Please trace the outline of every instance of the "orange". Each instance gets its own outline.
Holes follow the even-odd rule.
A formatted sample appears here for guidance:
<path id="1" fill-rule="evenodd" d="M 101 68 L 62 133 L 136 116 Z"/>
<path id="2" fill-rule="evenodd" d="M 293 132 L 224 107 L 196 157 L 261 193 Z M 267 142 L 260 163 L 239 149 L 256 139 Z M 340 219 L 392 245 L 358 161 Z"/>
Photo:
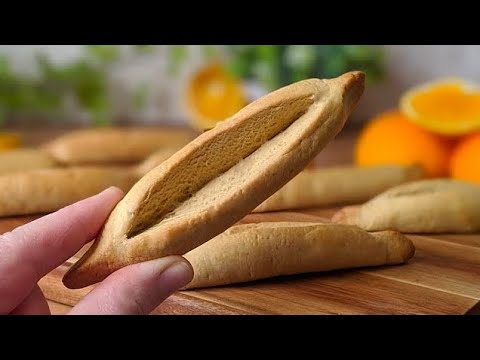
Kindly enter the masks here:
<path id="1" fill-rule="evenodd" d="M 247 97 L 239 80 L 235 78 L 226 70 L 222 64 L 218 62 L 214 62 L 201 69 L 190 80 L 187 87 L 186 95 L 186 104 L 190 122 L 193 127 L 199 130 L 205 130 L 213 128 L 216 124 L 224 120 L 237 112 L 247 104 Z"/>
<path id="2" fill-rule="evenodd" d="M 450 174 L 452 178 L 480 183 L 480 133 L 476 133 L 462 139 L 454 150 L 450 162 Z"/>
<path id="3" fill-rule="evenodd" d="M 436 133 L 450 135 L 461 135 L 469 133 L 480 128 L 480 89 L 460 79 L 452 79 L 450 80 L 443 80 L 426 84 L 412 89 L 407 92 L 401 97 L 400 106 L 403 113 L 413 122 L 426 129 Z"/>
<path id="4" fill-rule="evenodd" d="M 354 155 L 354 160 L 357 165 L 362 166 L 394 164 L 403 165 L 419 164 L 424 168 L 429 176 L 434 177 L 445 176 L 448 172 L 448 163 L 451 146 L 448 140 L 442 137 L 427 131 L 412 123 L 399 111 L 389 111 L 379 115 L 366 125 L 362 131 L 355 146 Z"/>
<path id="5" fill-rule="evenodd" d="M 20 138 L 16 135 L 11 133 L 0 133 L 0 151 L 7 150 L 19 147 L 21 144 Z"/>

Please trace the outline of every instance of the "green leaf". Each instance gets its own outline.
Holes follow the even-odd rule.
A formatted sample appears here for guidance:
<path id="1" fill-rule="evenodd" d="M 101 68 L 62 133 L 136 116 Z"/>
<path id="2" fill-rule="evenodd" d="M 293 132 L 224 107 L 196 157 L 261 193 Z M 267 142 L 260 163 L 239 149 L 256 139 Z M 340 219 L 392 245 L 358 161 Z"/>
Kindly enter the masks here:
<path id="1" fill-rule="evenodd" d="M 110 125 L 112 122 L 110 110 L 106 109 L 101 108 L 103 109 L 94 109 L 90 110 L 91 119 L 93 124 L 98 127 L 104 127 Z"/>
<path id="2" fill-rule="evenodd" d="M 120 54 L 120 47 L 117 45 L 87 45 L 87 50 L 90 56 L 91 56 L 98 61 L 103 64 L 110 64 L 114 62 L 119 58 Z"/>
<path id="3" fill-rule="evenodd" d="M 4 108 L 2 107 L 0 107 L 0 126 L 4 125 L 6 122 L 6 112 Z"/>
<path id="4" fill-rule="evenodd" d="M 95 97 L 102 96 L 106 93 L 107 78 L 107 74 L 103 71 L 96 68 L 83 60 L 80 60 L 75 63 L 61 70 L 61 78 L 63 81 L 63 85 L 73 90 L 83 105 L 88 106 L 88 104 L 95 101 Z"/>
<path id="5" fill-rule="evenodd" d="M 10 66 L 9 61 L 7 57 L 3 55 L 0 55 L 0 79 L 4 78 L 5 77 L 9 74 L 10 74 Z"/>
<path id="6" fill-rule="evenodd" d="M 256 51 L 258 58 L 267 61 L 267 62 L 274 61 L 277 54 L 277 46 L 275 45 L 257 45 L 256 47 Z"/>
<path id="7" fill-rule="evenodd" d="M 47 89 L 43 86 L 36 88 L 34 96 L 34 103 L 36 107 L 40 110 L 47 111 L 51 111 L 58 110 L 61 106 L 63 97 L 61 93 Z"/>
<path id="8" fill-rule="evenodd" d="M 147 97 L 149 92 L 149 89 L 147 85 L 142 85 L 134 91 L 133 96 L 133 102 L 134 108 L 138 111 L 145 107 L 147 101 Z"/>
<path id="9" fill-rule="evenodd" d="M 309 45 L 291 45 L 287 47 L 285 55 L 285 60 L 290 67 L 294 69 L 299 69 L 299 68 L 307 70 L 311 68 L 314 65 L 316 57 L 314 48 Z"/>
<path id="10" fill-rule="evenodd" d="M 307 45 L 289 45 L 286 49 L 284 59 L 285 65 L 292 75 L 289 80 L 289 82 L 294 82 L 298 81 L 303 80 L 311 76 L 312 69 L 315 65 L 316 59 L 316 55 L 314 47 Z"/>
<path id="11" fill-rule="evenodd" d="M 249 74 L 250 62 L 248 58 L 244 57 L 236 57 L 230 61 L 226 64 L 227 71 L 231 73 L 233 75 L 239 78 L 245 77 Z"/>
<path id="12" fill-rule="evenodd" d="M 260 80 L 269 90 L 273 90 L 280 86 L 280 60 L 280 47 L 276 45 L 257 45 L 256 49 L 256 53 L 258 58 L 254 69 L 254 73 L 258 76 Z"/>
<path id="13" fill-rule="evenodd" d="M 91 117 L 92 123 L 96 126 L 105 126 L 111 124 L 112 120 L 112 113 L 111 106 L 110 102 L 106 96 L 98 96 L 94 98 L 93 97 L 91 102 L 86 107 Z"/>
<path id="14" fill-rule="evenodd" d="M 226 66 L 228 71 L 233 75 L 237 77 L 245 78 L 249 78 L 253 76 L 253 65 L 255 61 L 255 51 L 254 47 L 247 45 L 230 45 L 225 47 L 230 55 L 227 62 Z"/>
<path id="15" fill-rule="evenodd" d="M 61 67 L 52 65 L 48 58 L 45 54 L 41 53 L 37 53 L 35 56 L 36 64 L 39 74 L 39 82 L 41 83 L 50 85 L 55 84 L 61 84 L 65 82 L 65 74 L 64 76 L 65 71 L 63 67 Z"/>
<path id="16" fill-rule="evenodd" d="M 43 74 L 48 74 L 51 70 L 52 67 L 47 55 L 45 53 L 41 52 L 36 52 L 34 55 L 35 62 L 38 70 Z"/>
<path id="17" fill-rule="evenodd" d="M 144 54 L 151 53 L 155 50 L 155 46 L 153 45 L 134 45 L 134 47 L 135 51 L 139 54 Z"/>
<path id="18" fill-rule="evenodd" d="M 339 54 L 335 56 L 333 56 L 326 61 L 323 66 L 323 76 L 321 77 L 332 78 L 337 77 L 346 71 L 348 65 L 345 58 Z"/>
<path id="19" fill-rule="evenodd" d="M 218 52 L 215 46 L 213 45 L 202 45 L 202 48 L 203 54 L 207 61 L 217 56 Z"/>
<path id="20" fill-rule="evenodd" d="M 188 50 L 186 45 L 171 45 L 169 53 L 168 70 L 171 75 L 175 75 L 178 74 L 179 69 L 183 62 L 185 61 L 188 54 Z"/>
<path id="21" fill-rule="evenodd" d="M 277 82 L 277 78 L 275 73 L 271 66 L 267 63 L 262 61 L 257 61 L 252 70 L 255 78 L 261 83 L 269 90 L 273 90 L 275 87 Z"/>

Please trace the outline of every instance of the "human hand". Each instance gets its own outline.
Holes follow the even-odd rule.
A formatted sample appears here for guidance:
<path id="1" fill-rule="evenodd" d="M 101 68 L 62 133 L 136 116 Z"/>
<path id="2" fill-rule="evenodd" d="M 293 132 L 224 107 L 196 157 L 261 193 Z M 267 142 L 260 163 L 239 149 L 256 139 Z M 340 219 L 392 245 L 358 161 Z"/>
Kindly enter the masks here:
<path id="1" fill-rule="evenodd" d="M 115 205 L 124 195 L 118 188 L 110 188 L 95 196 L 86 199 L 20 227 L 10 232 L 0 236 L 0 314 L 51 314 L 47 302 L 37 283 L 45 275 L 66 261 L 97 235 Z M 171 256 L 125 267 L 112 274 L 96 287 L 71 310 L 69 314 L 148 314 L 175 291 L 190 282 L 193 276 L 191 265 L 181 256 Z"/>

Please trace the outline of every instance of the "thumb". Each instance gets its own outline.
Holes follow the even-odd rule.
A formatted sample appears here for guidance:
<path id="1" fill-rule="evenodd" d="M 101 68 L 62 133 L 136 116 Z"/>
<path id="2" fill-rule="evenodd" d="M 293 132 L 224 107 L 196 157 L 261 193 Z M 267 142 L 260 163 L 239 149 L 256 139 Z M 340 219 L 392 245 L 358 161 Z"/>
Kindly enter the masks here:
<path id="1" fill-rule="evenodd" d="M 75 315 L 86 314 L 111 315 L 141 315 L 148 314 L 152 311 L 174 292 L 189 283 L 193 277 L 193 270 L 189 262 L 180 256 L 170 256 L 163 258 L 149 261 L 128 266 L 117 271 L 109 276 L 76 305 L 69 314 Z"/>

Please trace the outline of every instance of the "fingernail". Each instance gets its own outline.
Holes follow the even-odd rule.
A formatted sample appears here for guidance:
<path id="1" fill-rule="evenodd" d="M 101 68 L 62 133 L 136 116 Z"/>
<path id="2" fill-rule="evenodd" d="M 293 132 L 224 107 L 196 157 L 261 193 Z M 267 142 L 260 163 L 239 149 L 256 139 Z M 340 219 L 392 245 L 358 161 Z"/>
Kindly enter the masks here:
<path id="1" fill-rule="evenodd" d="M 124 193 L 120 188 L 113 186 L 110 187 L 102 191 L 99 195 L 105 195 L 111 193 L 115 193 L 119 195 L 117 196 L 123 196 L 124 194 Z"/>
<path id="2" fill-rule="evenodd" d="M 115 191 L 116 192 L 122 192 L 122 190 L 115 186 L 111 186 L 109 187 L 103 191 L 103 193 Z"/>
<path id="3" fill-rule="evenodd" d="M 181 288 L 186 285 L 192 280 L 193 276 L 193 272 L 191 266 L 184 261 L 178 261 L 169 266 L 167 269 L 162 272 L 158 280 L 161 286 L 169 292 L 173 292 Z"/>

